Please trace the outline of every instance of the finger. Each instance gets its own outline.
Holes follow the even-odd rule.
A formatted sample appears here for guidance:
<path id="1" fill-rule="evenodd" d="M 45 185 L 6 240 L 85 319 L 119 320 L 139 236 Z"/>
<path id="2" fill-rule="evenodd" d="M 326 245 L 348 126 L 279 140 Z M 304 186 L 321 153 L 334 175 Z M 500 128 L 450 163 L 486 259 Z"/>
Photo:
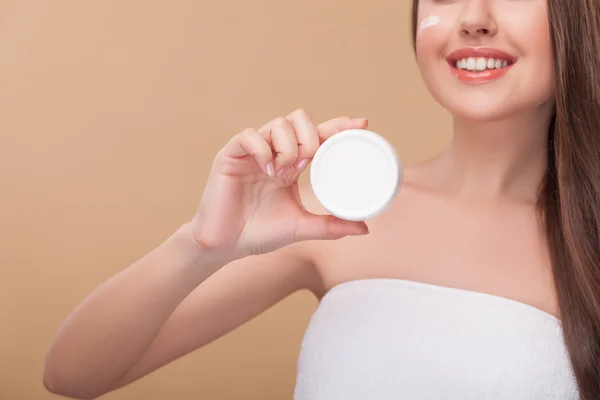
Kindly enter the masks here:
<path id="1" fill-rule="evenodd" d="M 334 240 L 353 235 L 364 235 L 369 233 L 366 223 L 362 221 L 358 222 L 343 220 L 331 215 L 318 215 L 305 212 L 298 222 L 295 237 L 296 241 L 315 240 Z"/>
<path id="2" fill-rule="evenodd" d="M 287 118 L 293 125 L 298 144 L 298 157 L 294 165 L 294 166 L 298 172 L 302 171 L 307 166 L 309 161 L 313 158 L 320 144 L 319 133 L 309 114 L 304 109 L 298 109 L 290 114 Z"/>
<path id="3" fill-rule="evenodd" d="M 287 118 L 279 117 L 266 124 L 258 130 L 258 133 L 270 143 L 272 149 L 276 154 L 274 162 L 276 173 L 280 174 L 284 168 L 288 167 L 296 161 L 298 154 L 298 145 L 293 125 Z"/>
<path id="4" fill-rule="evenodd" d="M 251 128 L 248 128 L 235 136 L 228 145 L 224 147 L 223 154 L 226 156 L 234 158 L 238 158 L 250 155 L 256 159 L 257 163 L 264 172 L 270 176 L 274 176 L 273 153 L 271 147 L 263 137 L 255 130 Z"/>
<path id="5" fill-rule="evenodd" d="M 296 164 L 296 172 L 290 179 L 297 179 L 303 170 L 308 166 L 315 154 L 321 144 L 330 137 L 337 133 L 341 132 L 348 129 L 366 129 L 368 125 L 368 119 L 363 118 L 338 117 L 340 118 L 335 118 L 320 124 L 314 128 L 316 130 L 318 141 L 316 148 L 312 153 L 310 158 L 300 158 Z M 302 109 L 298 113 L 302 114 Z"/>
<path id="6" fill-rule="evenodd" d="M 323 142 L 335 134 L 348 129 L 366 129 L 368 125 L 368 119 L 363 118 L 338 117 L 340 118 L 335 118 L 322 123 L 317 126 L 317 129 L 321 144 Z"/>

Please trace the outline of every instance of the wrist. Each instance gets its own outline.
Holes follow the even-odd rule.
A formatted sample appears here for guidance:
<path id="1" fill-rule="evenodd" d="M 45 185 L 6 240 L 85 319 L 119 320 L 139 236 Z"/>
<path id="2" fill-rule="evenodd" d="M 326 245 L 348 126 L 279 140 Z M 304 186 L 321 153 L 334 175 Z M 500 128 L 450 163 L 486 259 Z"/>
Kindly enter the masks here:
<path id="1" fill-rule="evenodd" d="M 236 255 L 234 250 L 216 249 L 210 248 L 197 240 L 193 232 L 192 224 L 188 222 L 180 226 L 173 236 L 173 240 L 179 242 L 189 258 L 191 263 L 201 268 L 218 269 L 223 266 L 242 257 L 241 255 Z"/>

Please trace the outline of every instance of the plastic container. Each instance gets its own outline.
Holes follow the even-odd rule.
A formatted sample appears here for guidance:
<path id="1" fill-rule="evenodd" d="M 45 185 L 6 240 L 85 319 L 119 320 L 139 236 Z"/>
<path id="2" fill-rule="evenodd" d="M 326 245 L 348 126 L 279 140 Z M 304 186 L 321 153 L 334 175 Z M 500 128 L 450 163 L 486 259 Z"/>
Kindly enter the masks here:
<path id="1" fill-rule="evenodd" d="M 320 146 L 311 163 L 310 180 L 314 194 L 323 207 L 331 214 L 341 219 L 352 221 L 362 221 L 373 218 L 381 214 L 392 204 L 400 189 L 402 182 L 402 164 L 394 147 L 381 136 L 371 131 L 359 129 L 353 129 L 340 132 L 330 137 Z"/>

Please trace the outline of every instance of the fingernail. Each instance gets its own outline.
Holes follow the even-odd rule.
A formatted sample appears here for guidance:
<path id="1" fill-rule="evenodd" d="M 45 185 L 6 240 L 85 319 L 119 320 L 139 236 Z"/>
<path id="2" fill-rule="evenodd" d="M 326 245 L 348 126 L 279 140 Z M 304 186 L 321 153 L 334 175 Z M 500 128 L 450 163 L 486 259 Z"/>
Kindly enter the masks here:
<path id="1" fill-rule="evenodd" d="M 271 177 L 274 177 L 274 167 L 272 162 L 269 162 L 266 167 L 268 175 Z"/>
<path id="2" fill-rule="evenodd" d="M 297 170 L 299 171 L 303 171 L 306 167 L 308 164 L 309 160 L 307 159 L 303 159 L 299 161 L 296 167 Z"/>
<path id="3" fill-rule="evenodd" d="M 364 123 L 368 121 L 366 118 L 353 118 L 352 121 L 356 123 Z"/>

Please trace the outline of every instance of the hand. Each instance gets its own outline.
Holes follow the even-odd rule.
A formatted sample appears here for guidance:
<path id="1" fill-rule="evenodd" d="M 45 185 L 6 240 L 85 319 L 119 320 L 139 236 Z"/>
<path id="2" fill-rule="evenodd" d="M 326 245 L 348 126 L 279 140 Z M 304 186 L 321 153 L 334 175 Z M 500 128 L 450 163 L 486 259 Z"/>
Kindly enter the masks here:
<path id="1" fill-rule="evenodd" d="M 214 160 L 199 208 L 191 223 L 191 230 L 197 243 L 204 248 L 234 253 L 240 256 L 263 254 L 295 242 L 307 240 L 334 240 L 350 235 L 368 234 L 366 223 L 345 221 L 329 215 L 316 215 L 308 212 L 302 205 L 298 189 L 298 177 L 310 162 L 321 143 L 334 134 L 347 129 L 364 129 L 367 125 L 367 120 L 344 117 L 332 119 L 316 126 L 304 110 L 299 109 L 287 116 L 275 118 L 257 130 L 250 128 L 235 135 L 224 148 L 219 151 Z"/>

